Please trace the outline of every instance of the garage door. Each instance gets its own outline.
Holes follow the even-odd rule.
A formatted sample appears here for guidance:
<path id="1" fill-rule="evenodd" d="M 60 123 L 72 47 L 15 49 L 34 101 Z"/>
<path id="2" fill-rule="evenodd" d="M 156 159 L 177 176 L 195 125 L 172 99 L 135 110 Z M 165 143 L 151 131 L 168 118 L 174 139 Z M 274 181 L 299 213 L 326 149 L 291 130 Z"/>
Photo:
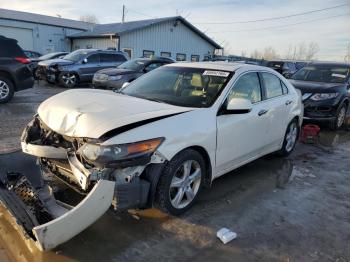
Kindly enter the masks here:
<path id="1" fill-rule="evenodd" d="M 19 45 L 24 49 L 29 50 L 33 50 L 33 33 L 31 29 L 20 28 L 14 27 L 0 26 L 0 35 L 3 35 L 9 38 L 12 38 L 17 40 Z"/>
<path id="2" fill-rule="evenodd" d="M 73 50 L 89 48 L 103 49 L 112 48 L 117 48 L 117 40 L 115 37 L 111 39 L 111 38 L 107 37 L 109 38 L 98 38 L 78 39 L 74 39 L 73 42 L 73 47 L 72 45 Z"/>

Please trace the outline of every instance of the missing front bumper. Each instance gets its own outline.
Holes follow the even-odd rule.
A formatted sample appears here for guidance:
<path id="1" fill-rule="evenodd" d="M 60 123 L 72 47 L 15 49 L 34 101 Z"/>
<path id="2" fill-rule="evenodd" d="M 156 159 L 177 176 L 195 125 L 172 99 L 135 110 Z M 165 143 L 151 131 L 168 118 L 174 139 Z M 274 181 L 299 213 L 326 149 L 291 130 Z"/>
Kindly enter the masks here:
<path id="1" fill-rule="evenodd" d="M 42 251 L 51 249 L 65 242 L 81 232 L 93 223 L 108 210 L 111 205 L 114 194 L 115 182 L 106 180 L 99 180 L 85 198 L 74 208 L 55 199 L 51 193 L 44 187 L 37 190 L 33 188 L 29 182 L 24 176 L 20 176 L 14 183 L 8 180 L 0 183 L 0 204 L 6 208 L 11 214 L 13 219 L 12 224 L 16 224 L 26 240 L 34 241 L 37 247 Z"/>

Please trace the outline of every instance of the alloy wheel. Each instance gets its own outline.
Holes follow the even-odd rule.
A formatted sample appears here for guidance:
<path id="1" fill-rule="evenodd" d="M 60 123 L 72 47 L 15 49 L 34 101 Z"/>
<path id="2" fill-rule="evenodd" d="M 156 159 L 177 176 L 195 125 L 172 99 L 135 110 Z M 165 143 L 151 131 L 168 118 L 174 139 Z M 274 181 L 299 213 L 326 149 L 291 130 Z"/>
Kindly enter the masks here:
<path id="1" fill-rule="evenodd" d="M 1 80 L 0 81 L 0 99 L 5 99 L 10 93 L 10 89 L 7 83 Z"/>
<path id="2" fill-rule="evenodd" d="M 343 106 L 340 110 L 338 114 L 337 121 L 337 127 L 339 128 L 343 125 L 346 115 L 346 108 Z"/>
<path id="3" fill-rule="evenodd" d="M 62 75 L 62 79 L 64 83 L 68 86 L 73 85 L 76 83 L 76 78 L 75 74 L 69 73 L 65 73 L 67 74 Z"/>
<path id="4" fill-rule="evenodd" d="M 292 122 L 286 135 L 286 145 L 285 147 L 286 151 L 290 152 L 293 148 L 296 142 L 297 138 L 298 131 L 297 124 L 294 122 Z"/>
<path id="5" fill-rule="evenodd" d="M 170 185 L 169 192 L 171 203 L 174 208 L 180 209 L 184 208 L 190 204 L 193 200 L 197 194 L 199 190 L 201 181 L 201 175 L 202 171 L 200 165 L 197 161 L 193 160 L 187 160 L 178 168 L 173 177 Z"/>

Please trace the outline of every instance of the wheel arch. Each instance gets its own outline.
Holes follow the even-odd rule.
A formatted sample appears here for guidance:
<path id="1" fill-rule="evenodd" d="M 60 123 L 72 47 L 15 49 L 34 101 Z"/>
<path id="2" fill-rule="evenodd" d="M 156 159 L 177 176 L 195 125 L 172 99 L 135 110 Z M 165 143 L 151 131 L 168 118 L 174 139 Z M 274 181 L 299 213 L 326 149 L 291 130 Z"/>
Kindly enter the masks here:
<path id="1" fill-rule="evenodd" d="M 12 82 L 15 92 L 16 90 L 16 85 L 14 79 L 10 73 L 6 71 L 2 70 L 0 70 L 0 76 L 2 76 L 7 78 Z"/>

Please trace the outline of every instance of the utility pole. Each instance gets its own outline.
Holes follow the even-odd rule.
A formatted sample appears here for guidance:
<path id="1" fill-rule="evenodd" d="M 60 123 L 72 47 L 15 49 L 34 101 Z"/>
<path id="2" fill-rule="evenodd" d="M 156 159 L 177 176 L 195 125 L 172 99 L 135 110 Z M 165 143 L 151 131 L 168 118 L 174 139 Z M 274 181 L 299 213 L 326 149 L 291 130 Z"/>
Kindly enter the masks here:
<path id="1" fill-rule="evenodd" d="M 126 22 L 125 21 L 125 6 L 123 3 L 122 16 L 122 23 Z"/>

